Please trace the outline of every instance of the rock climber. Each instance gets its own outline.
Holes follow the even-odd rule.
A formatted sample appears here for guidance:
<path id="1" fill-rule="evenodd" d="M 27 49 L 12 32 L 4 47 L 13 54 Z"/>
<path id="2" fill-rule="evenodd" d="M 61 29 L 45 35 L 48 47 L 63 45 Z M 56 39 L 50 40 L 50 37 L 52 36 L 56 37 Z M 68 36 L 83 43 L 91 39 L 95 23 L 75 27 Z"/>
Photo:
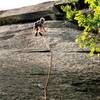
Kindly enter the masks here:
<path id="1" fill-rule="evenodd" d="M 43 24 L 44 24 L 45 20 L 45 18 L 41 17 L 43 18 L 39 18 L 41 19 L 35 22 L 34 23 L 35 35 L 36 37 L 39 33 L 41 37 L 42 36 L 44 35 L 41 33 L 45 32 L 46 32 L 46 31 Z"/>

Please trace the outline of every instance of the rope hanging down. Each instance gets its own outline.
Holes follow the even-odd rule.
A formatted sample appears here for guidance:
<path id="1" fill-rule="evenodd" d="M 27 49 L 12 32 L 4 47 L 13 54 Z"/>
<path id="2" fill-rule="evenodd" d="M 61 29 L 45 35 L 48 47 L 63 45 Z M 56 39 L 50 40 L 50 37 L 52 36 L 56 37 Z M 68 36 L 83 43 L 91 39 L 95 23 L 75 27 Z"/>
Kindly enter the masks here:
<path id="1" fill-rule="evenodd" d="M 53 54 L 50 48 L 51 55 L 50 64 L 50 65 L 48 69 L 47 79 L 46 80 L 44 90 L 44 100 L 47 100 L 47 93 L 49 81 L 51 72 L 52 66 L 52 56 Z"/>

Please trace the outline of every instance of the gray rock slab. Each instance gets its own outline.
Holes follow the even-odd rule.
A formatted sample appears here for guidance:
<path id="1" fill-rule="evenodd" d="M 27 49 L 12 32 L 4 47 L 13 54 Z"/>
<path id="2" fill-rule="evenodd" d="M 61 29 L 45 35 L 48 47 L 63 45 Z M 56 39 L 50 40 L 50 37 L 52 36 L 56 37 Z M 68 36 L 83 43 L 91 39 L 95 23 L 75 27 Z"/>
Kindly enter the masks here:
<path id="1" fill-rule="evenodd" d="M 2 11 L 2 14 L 1 12 L 0 17 L 5 17 L 9 16 L 22 14 L 27 13 L 42 12 L 40 11 L 50 10 L 50 8 L 52 8 L 54 4 L 54 1 L 49 1 L 51 2 L 47 2 L 36 5 L 31 6 L 27 7 L 23 7 L 21 8 L 8 10 Z"/>
<path id="2" fill-rule="evenodd" d="M 57 100 L 92 100 L 98 100 L 98 99 L 100 95 L 100 57 L 98 57 L 95 55 L 92 57 L 89 56 L 88 52 L 86 52 L 80 49 L 76 43 L 74 42 L 62 41 L 64 42 L 61 42 L 52 47 L 52 54 L 53 58 L 52 63 L 52 69 L 51 76 L 49 81 L 48 90 L 48 96 L 50 99 Z"/>
<path id="3" fill-rule="evenodd" d="M 48 89 L 48 99 L 51 100 L 99 100 L 100 92 L 100 57 L 97 57 L 95 54 L 94 57 L 90 57 L 89 54 L 83 51 L 83 52 L 81 52 L 82 50 L 73 42 L 66 43 L 68 42 L 61 42 L 63 43 L 59 43 L 52 48 L 52 58 L 53 56 L 52 63 L 52 69 L 49 82 Z"/>
<path id="4" fill-rule="evenodd" d="M 76 0 L 56 0 L 55 5 L 63 5 L 63 4 L 71 3 Z M 77 0 L 76 1 L 77 1 Z"/>
<path id="5" fill-rule="evenodd" d="M 48 68 L 50 65 L 50 56 L 51 56 L 49 52 L 45 53 L 31 52 L 32 53 L 19 52 L 8 50 L 0 50 L 0 100 L 41 100 L 40 98 L 44 96 L 44 89 L 45 83 L 47 78 Z"/>
<path id="6" fill-rule="evenodd" d="M 16 9 L 7 10 L 1 11 L 0 18 L 0 26 L 3 25 L 11 24 L 18 23 L 22 23 L 36 21 L 36 20 L 42 18 L 40 17 L 45 17 L 47 20 L 56 19 L 53 8 L 54 6 L 54 1 L 48 1 L 50 2 L 46 2 L 35 5 L 30 6 L 26 7 L 24 7 Z"/>
<path id="7" fill-rule="evenodd" d="M 52 70 L 49 82 L 48 89 L 48 99 L 51 100 L 99 100 L 100 94 L 100 57 L 98 57 L 95 55 L 92 57 L 89 56 L 89 51 L 85 51 L 79 48 L 75 41 L 76 36 L 81 34 L 83 32 L 81 31 L 76 29 L 68 26 L 72 25 L 71 24 L 68 25 L 68 23 L 66 28 L 48 28 L 48 33 L 49 43 L 51 47 L 53 60 L 52 61 Z"/>
<path id="8" fill-rule="evenodd" d="M 1 27 L 0 36 L 0 46 L 4 45 L 4 42 L 10 39 L 13 38 L 13 40 L 10 44 L 17 43 L 15 44 L 20 43 L 19 44 L 15 46 L 11 46 L 10 50 L 5 48 L 0 48 L 0 76 L 1 74 L 0 81 L 0 86 L 1 100 L 3 99 L 6 100 L 6 98 L 9 100 L 42 100 L 40 99 L 41 95 L 43 98 L 43 92 L 44 88 L 45 80 L 47 77 L 48 67 L 50 64 L 51 58 L 52 56 L 52 67 L 48 86 L 47 93 L 48 100 L 99 100 L 100 96 L 100 58 L 95 55 L 92 57 L 89 56 L 88 51 L 84 51 L 78 47 L 78 45 L 74 42 L 77 35 L 81 34 L 83 32 L 71 25 L 73 24 L 69 23 L 68 22 L 66 27 L 64 27 L 64 22 L 60 21 L 48 21 L 45 23 L 46 29 L 47 31 L 43 37 L 37 36 L 39 37 L 34 37 L 34 32 L 32 32 L 32 23 L 24 24 L 14 25 L 11 25 L 9 29 L 7 25 L 4 32 L 3 28 L 4 26 Z M 10 37 L 12 38 L 6 39 L 9 37 L 9 35 L 15 35 Z M 37 50 L 42 50 L 42 46 L 44 51 L 41 52 Z M 48 47 L 52 50 L 46 49 L 44 49 L 44 48 Z M 13 30 L 10 34 L 10 28 Z M 20 41 L 24 40 L 26 41 L 24 42 L 20 42 Z M 16 39 L 16 37 L 19 41 L 19 42 Z M 48 46 L 44 46 L 42 45 L 47 45 Z M 17 42 L 13 42 L 16 40 Z M 26 43 L 26 45 L 24 44 L 22 43 Z M 5 44 L 6 46 L 7 42 Z M 34 45 L 36 44 L 37 46 Z M 17 48 L 15 47 L 18 46 Z M 45 51 L 48 50 L 50 51 Z"/>
<path id="9" fill-rule="evenodd" d="M 13 50 L 20 49 L 26 49 L 24 50 L 29 49 L 35 51 L 46 51 L 50 50 L 48 40 L 47 41 L 46 37 L 38 36 L 36 37 L 34 32 L 31 26 L 31 28 L 27 28 L 30 26 L 26 25 L 27 26 L 23 25 L 25 26 L 21 25 L 16 25 L 14 26 L 10 25 L 12 26 L 7 26 L 1 27 L 0 38 L 0 49 L 15 49 Z M 5 31 L 2 30 L 5 29 Z"/>
<path id="10" fill-rule="evenodd" d="M 71 72 L 75 73 L 73 72 L 75 72 L 79 74 L 80 71 L 80 74 L 86 73 L 85 72 L 89 74 L 89 72 L 87 71 L 93 72 L 95 75 L 95 70 L 99 75 L 100 71 L 100 58 L 95 55 L 93 56 L 95 57 L 90 57 L 88 53 L 89 52 L 84 51 L 77 47 L 78 46 L 74 43 L 63 43 L 56 45 L 54 49 L 53 50 L 53 55 L 55 68 L 60 71 L 63 71 L 68 72 L 66 71 Z M 90 73 L 91 75 L 93 74 L 91 73 Z M 90 68 L 91 70 L 88 69 Z M 58 66 L 59 64 L 59 68 Z"/>

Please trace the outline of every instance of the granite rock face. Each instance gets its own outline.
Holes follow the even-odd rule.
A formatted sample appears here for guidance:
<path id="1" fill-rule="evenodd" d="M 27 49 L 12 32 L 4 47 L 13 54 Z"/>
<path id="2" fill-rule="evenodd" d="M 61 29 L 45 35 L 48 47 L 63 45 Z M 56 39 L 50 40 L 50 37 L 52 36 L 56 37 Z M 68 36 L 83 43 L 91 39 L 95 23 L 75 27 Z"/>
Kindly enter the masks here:
<path id="1" fill-rule="evenodd" d="M 57 4 L 58 7 L 55 6 L 56 4 L 56 2 L 52 1 L 48 2 L 45 2 L 40 4 L 27 7 L 26 7 L 15 9 L 0 11 L 0 25 L 10 24 L 17 23 L 23 23 L 35 21 L 39 19 L 40 17 L 44 17 L 47 21 L 48 20 L 63 19 L 64 18 L 64 14 L 65 13 L 61 12 L 60 6 Z"/>
<path id="2" fill-rule="evenodd" d="M 33 22 L 30 22 L 22 24 L 18 23 L 19 24 L 15 24 L 0 26 L 0 100 L 43 100 L 45 87 L 48 75 L 48 71 L 51 65 L 51 70 L 50 77 L 47 89 L 47 100 L 100 100 L 100 58 L 95 55 L 93 56 L 95 57 L 90 57 L 86 51 L 81 50 L 78 46 L 74 41 L 75 41 L 76 36 L 82 33 L 82 31 L 78 29 L 76 25 L 69 22 L 66 22 L 66 26 L 64 21 L 62 19 L 61 21 L 57 20 L 46 20 L 45 25 L 47 32 L 44 33 L 42 37 L 40 36 L 35 37 L 35 34 L 33 28 Z"/>

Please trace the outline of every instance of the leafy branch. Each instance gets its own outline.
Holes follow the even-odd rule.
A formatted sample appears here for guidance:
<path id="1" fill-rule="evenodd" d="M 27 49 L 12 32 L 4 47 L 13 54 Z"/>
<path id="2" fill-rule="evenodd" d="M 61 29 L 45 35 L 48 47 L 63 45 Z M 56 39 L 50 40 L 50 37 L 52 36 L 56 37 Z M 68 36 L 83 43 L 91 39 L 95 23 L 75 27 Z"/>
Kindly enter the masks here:
<path id="1" fill-rule="evenodd" d="M 85 50 L 88 48 L 89 48 L 90 52 L 90 56 L 93 56 L 95 52 L 96 52 L 99 57 L 100 55 L 100 0 L 84 0 L 86 1 L 84 2 L 89 4 L 88 10 L 87 8 L 80 10 L 76 8 L 73 9 L 70 5 L 62 6 L 61 8 L 65 13 L 66 11 L 66 18 L 70 21 L 77 21 L 79 27 L 84 27 L 84 29 L 83 33 L 76 38 L 76 41 L 79 45 L 79 47 Z M 78 2 L 74 2 L 74 4 L 75 6 L 75 3 L 79 3 Z"/>

